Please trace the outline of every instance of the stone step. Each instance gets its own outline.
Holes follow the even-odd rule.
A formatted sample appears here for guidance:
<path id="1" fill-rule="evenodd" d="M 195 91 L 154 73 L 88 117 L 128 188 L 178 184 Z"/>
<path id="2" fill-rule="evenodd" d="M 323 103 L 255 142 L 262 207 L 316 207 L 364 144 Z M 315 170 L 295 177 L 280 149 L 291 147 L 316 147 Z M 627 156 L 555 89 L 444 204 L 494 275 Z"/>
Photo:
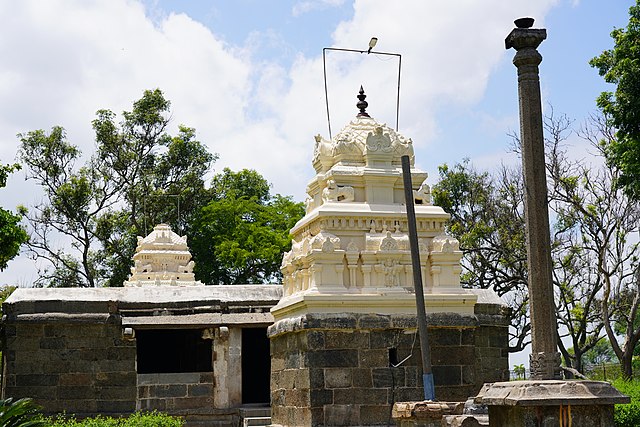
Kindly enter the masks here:
<path id="1" fill-rule="evenodd" d="M 264 417 L 249 417 L 243 418 L 243 427 L 256 426 L 267 426 L 271 425 L 271 418 L 270 416 L 266 416 Z"/>

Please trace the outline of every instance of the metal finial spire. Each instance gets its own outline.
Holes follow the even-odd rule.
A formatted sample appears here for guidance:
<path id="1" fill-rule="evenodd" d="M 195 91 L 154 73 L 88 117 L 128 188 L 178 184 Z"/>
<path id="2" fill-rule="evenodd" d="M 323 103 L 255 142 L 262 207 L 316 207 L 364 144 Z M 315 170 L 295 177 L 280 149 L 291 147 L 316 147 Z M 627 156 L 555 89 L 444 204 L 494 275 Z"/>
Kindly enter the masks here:
<path id="1" fill-rule="evenodd" d="M 356 104 L 357 108 L 361 111 L 357 114 L 357 117 L 370 117 L 368 113 L 366 111 L 367 106 L 368 108 L 368 104 L 365 100 L 366 98 L 362 84 L 359 91 L 359 95 L 357 95 L 358 100 L 360 101 Z"/>

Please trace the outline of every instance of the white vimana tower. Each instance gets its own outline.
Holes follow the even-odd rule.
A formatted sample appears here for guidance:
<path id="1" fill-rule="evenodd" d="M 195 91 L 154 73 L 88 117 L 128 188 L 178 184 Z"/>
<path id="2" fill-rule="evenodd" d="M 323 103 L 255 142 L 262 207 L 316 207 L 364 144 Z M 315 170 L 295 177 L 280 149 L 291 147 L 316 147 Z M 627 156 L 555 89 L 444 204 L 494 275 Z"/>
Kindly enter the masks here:
<path id="1" fill-rule="evenodd" d="M 367 113 L 364 92 L 361 87 L 358 106 L 361 112 L 330 141 L 316 135 L 312 164 L 317 174 L 307 186 L 306 215 L 290 230 L 293 237 L 292 249 L 284 255 L 282 266 L 284 292 L 281 301 L 271 310 L 276 321 L 309 313 L 342 313 L 415 314 L 416 310 L 401 164 L 401 155 L 410 155 L 411 170 L 421 262 L 427 312 L 473 313 L 477 298 L 476 294 L 460 286 L 460 260 L 462 256 L 457 239 L 444 234 L 444 224 L 449 216 L 442 208 L 433 205 L 426 173 L 416 168 L 412 142 L 385 124 L 380 124 Z"/>

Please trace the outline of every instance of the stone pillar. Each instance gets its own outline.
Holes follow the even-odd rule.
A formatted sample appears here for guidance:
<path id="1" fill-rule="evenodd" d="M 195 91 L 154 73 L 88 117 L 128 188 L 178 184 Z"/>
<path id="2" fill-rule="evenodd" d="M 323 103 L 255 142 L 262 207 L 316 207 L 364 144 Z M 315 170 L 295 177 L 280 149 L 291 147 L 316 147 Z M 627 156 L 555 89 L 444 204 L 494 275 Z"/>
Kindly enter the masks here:
<path id="1" fill-rule="evenodd" d="M 525 190 L 525 211 L 528 261 L 530 312 L 532 340 L 532 352 L 530 360 L 531 379 L 557 379 L 561 378 L 560 355 L 557 351 L 557 338 L 555 332 L 557 328 L 552 278 L 552 269 L 544 146 L 542 114 L 538 66 L 543 58 L 536 49 L 546 37 L 546 29 L 532 29 L 533 19 L 529 18 L 516 19 L 516 26 L 506 38 L 505 45 L 507 49 L 514 48 L 517 52 L 513 60 L 518 73 L 519 110 L 521 127 L 520 131 L 523 171 Z"/>
<path id="2" fill-rule="evenodd" d="M 213 402 L 215 408 L 231 408 L 240 405 L 242 401 L 241 386 L 242 382 L 241 353 L 242 330 L 239 328 L 231 328 L 224 326 L 215 329 L 215 336 L 213 344 L 214 356 L 213 365 L 214 381 Z"/>

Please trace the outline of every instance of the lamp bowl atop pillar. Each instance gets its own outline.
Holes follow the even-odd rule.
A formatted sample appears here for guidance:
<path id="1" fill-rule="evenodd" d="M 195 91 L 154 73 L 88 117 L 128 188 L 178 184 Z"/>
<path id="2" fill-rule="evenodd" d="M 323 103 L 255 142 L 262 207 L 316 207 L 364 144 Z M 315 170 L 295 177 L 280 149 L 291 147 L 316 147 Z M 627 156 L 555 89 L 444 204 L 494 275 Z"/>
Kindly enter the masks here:
<path id="1" fill-rule="evenodd" d="M 524 17 L 522 18 L 516 19 L 514 22 L 517 28 L 530 28 L 533 26 L 534 22 L 534 18 L 528 17 Z"/>

